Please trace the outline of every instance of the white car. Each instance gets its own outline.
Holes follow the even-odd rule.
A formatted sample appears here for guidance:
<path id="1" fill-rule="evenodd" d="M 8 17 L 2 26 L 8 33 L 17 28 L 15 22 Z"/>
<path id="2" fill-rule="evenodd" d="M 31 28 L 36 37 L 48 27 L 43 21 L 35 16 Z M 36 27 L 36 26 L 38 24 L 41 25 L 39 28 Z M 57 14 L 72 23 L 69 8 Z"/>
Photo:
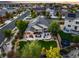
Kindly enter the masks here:
<path id="1" fill-rule="evenodd" d="M 9 24 L 11 21 L 12 20 L 7 20 L 6 19 L 5 24 Z"/>

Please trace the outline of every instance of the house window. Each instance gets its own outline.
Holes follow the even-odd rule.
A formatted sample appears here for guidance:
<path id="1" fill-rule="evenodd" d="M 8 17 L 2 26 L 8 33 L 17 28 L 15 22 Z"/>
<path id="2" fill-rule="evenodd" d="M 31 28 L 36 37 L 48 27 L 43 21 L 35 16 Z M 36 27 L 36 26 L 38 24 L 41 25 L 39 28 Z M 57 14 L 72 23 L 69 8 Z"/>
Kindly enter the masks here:
<path id="1" fill-rule="evenodd" d="M 71 25 L 68 25 L 68 27 L 71 27 Z"/>
<path id="2" fill-rule="evenodd" d="M 73 27 L 76 29 L 74 30 L 77 30 L 77 26 Z"/>
<path id="3" fill-rule="evenodd" d="M 76 24 L 79 24 L 79 22 L 76 22 Z"/>
<path id="4" fill-rule="evenodd" d="M 72 13 L 70 13 L 69 12 L 68 17 L 71 17 L 76 18 L 76 14 Z"/>

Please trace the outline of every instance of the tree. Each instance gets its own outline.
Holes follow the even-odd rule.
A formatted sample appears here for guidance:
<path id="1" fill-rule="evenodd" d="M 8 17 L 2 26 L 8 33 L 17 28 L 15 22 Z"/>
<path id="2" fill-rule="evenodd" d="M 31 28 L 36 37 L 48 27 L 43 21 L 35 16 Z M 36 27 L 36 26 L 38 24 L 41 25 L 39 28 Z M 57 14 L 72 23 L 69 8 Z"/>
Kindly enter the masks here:
<path id="1" fill-rule="evenodd" d="M 59 16 L 60 14 L 61 13 L 57 11 L 56 14 L 56 16 Z"/>
<path id="2" fill-rule="evenodd" d="M 8 38 L 10 38 L 12 34 L 12 32 L 9 28 L 8 30 L 4 30 L 4 36 Z"/>
<path id="3" fill-rule="evenodd" d="M 44 48 L 43 47 L 41 53 L 40 57 L 42 58 L 46 58 L 46 49 Z"/>
<path id="4" fill-rule="evenodd" d="M 6 12 L 5 15 L 6 18 L 8 19 L 13 18 L 13 14 L 11 13 Z"/>
<path id="5" fill-rule="evenodd" d="M 50 18 L 50 13 L 45 11 L 42 11 L 42 14 L 48 18 Z"/>
<path id="6" fill-rule="evenodd" d="M 0 24 L 4 23 L 4 17 L 1 17 L 0 15 Z"/>
<path id="7" fill-rule="evenodd" d="M 50 19 L 51 17 L 50 18 L 50 13 L 48 12 L 46 12 L 46 17 Z"/>
<path id="8" fill-rule="evenodd" d="M 46 50 L 46 54 L 47 58 L 61 58 L 62 56 L 60 54 L 60 49 L 58 48 L 53 48 L 51 46 L 49 50 Z"/>
<path id="9" fill-rule="evenodd" d="M 22 21 L 23 20 L 18 20 L 18 22 L 17 20 L 15 24 L 19 30 L 20 34 L 20 36 L 22 36 L 28 25 L 28 22 Z"/>
<path id="10" fill-rule="evenodd" d="M 17 8 L 17 13 L 20 14 L 22 12 L 18 9 Z"/>
<path id="11" fill-rule="evenodd" d="M 59 24 L 55 21 L 52 21 L 48 29 L 49 31 L 50 32 L 55 35 L 59 32 L 60 28 Z"/>
<path id="12" fill-rule="evenodd" d="M 27 43 L 23 49 L 21 51 L 21 57 L 39 57 L 41 53 L 41 47 L 38 43 L 37 41 L 34 41 L 30 43 Z"/>
<path id="13" fill-rule="evenodd" d="M 61 20 L 62 19 L 62 15 L 59 10 L 58 12 L 57 10 L 56 15 L 57 17 L 58 15 L 58 19 Z"/>
<path id="14" fill-rule="evenodd" d="M 34 10 L 31 10 L 31 17 L 34 18 L 38 15 L 37 14 Z"/>
<path id="15" fill-rule="evenodd" d="M 46 11 L 42 11 L 42 13 L 45 17 L 46 15 Z"/>
<path id="16" fill-rule="evenodd" d="M 71 8 L 70 7 L 69 12 L 74 13 L 78 12 L 77 11 L 77 9 L 75 8 Z"/>
<path id="17" fill-rule="evenodd" d="M 78 36 L 73 36 L 73 37 L 72 41 L 76 43 L 79 43 L 79 36 L 77 35 Z"/>

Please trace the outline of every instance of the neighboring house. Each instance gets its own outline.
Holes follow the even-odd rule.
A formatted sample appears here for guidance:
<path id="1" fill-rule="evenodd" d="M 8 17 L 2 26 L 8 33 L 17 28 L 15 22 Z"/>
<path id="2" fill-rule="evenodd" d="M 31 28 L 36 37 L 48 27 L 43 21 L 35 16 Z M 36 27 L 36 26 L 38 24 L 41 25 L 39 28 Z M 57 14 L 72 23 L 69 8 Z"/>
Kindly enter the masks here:
<path id="1" fill-rule="evenodd" d="M 64 29 L 63 31 L 68 33 L 79 34 L 79 12 L 75 13 L 68 13 L 65 18 Z"/>
<path id="2" fill-rule="evenodd" d="M 5 13 L 8 12 L 9 13 L 16 12 L 17 8 L 3 8 L 1 9 L 0 10 L 0 16 L 5 16 Z"/>
<path id="3" fill-rule="evenodd" d="M 53 9 L 47 8 L 46 11 L 50 13 L 51 18 L 57 18 L 59 17 L 55 16 L 56 11 Z"/>
<path id="4" fill-rule="evenodd" d="M 4 9 L 0 9 L 0 16 L 5 16 L 6 10 Z"/>
<path id="5" fill-rule="evenodd" d="M 61 12 L 62 16 L 66 16 L 64 15 L 69 12 L 68 11 L 67 9 L 61 9 Z"/>
<path id="6" fill-rule="evenodd" d="M 58 18 L 58 16 L 56 16 L 56 14 L 58 11 L 53 8 L 47 8 L 46 11 L 50 13 L 51 18 L 56 19 L 54 18 Z M 68 11 L 64 9 L 60 9 L 62 10 L 60 11 L 62 15 L 62 18 L 66 18 L 64 16 L 64 14 Z"/>
<path id="7" fill-rule="evenodd" d="M 17 10 L 17 8 L 10 7 L 8 8 L 4 8 L 2 9 L 9 13 L 16 12 Z"/>
<path id="8" fill-rule="evenodd" d="M 38 6 L 34 6 L 33 9 L 38 12 L 45 11 L 47 9 L 44 7 Z"/>

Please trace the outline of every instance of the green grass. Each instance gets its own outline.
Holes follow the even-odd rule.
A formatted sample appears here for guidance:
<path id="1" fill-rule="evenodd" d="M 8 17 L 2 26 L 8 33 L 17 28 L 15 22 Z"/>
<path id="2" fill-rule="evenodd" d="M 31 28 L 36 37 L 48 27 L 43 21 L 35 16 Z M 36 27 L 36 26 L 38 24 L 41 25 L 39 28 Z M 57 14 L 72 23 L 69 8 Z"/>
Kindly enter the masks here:
<path id="1" fill-rule="evenodd" d="M 67 33 L 66 33 L 62 31 L 59 32 L 59 33 L 62 39 L 63 40 L 67 40 L 71 42 L 78 43 L 79 41 L 79 35 L 72 36 L 74 35 Z"/>
<path id="2" fill-rule="evenodd" d="M 63 40 L 67 40 L 72 41 L 73 38 L 71 34 L 63 32 L 64 31 L 60 31 L 59 33 L 61 37 Z"/>
<path id="3" fill-rule="evenodd" d="M 56 41 L 47 41 L 39 40 L 38 42 L 39 46 L 40 44 L 42 49 L 43 47 L 47 49 L 49 49 L 51 47 L 57 47 L 57 45 Z M 20 49 L 19 47 L 20 51 L 27 43 L 30 43 L 30 41 L 25 42 L 27 41 L 20 41 L 19 43 Z"/>
<path id="4" fill-rule="evenodd" d="M 25 45 L 26 44 L 28 43 L 24 41 L 20 41 L 19 43 L 20 49 L 19 47 L 20 51 Z"/>
<path id="5" fill-rule="evenodd" d="M 42 49 L 43 47 L 47 49 L 49 49 L 51 47 L 57 47 L 57 45 L 56 41 L 44 41 L 40 40 L 37 42 L 41 45 Z"/>

